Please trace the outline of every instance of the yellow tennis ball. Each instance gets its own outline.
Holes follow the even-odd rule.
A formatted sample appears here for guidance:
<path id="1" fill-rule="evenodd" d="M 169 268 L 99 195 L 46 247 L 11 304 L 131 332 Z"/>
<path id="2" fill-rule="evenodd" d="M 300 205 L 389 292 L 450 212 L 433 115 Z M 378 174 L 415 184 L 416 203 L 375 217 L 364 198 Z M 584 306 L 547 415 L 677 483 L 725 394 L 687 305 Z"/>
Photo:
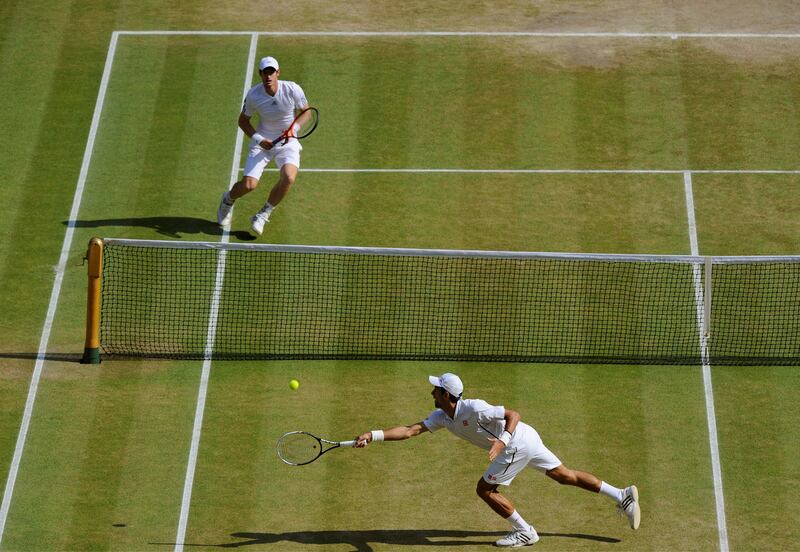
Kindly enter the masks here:
<path id="1" fill-rule="evenodd" d="M 299 383 L 296 379 L 292 379 L 289 383 L 289 387 L 293 390 L 297 390 L 298 389 L 300 384 Z"/>

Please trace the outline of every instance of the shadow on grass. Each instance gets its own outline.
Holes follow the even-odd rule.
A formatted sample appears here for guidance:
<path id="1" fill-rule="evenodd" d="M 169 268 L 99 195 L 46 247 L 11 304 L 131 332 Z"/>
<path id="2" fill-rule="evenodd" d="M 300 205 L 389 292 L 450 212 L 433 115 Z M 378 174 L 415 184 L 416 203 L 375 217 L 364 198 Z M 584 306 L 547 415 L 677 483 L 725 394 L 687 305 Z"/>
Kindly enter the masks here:
<path id="1" fill-rule="evenodd" d="M 82 354 L 78 353 L 45 353 L 43 356 L 43 360 L 50 361 L 58 361 L 79 363 L 82 358 Z M 38 360 L 39 357 L 38 353 L 30 352 L 7 352 L 3 353 L 0 353 L 0 359 L 4 358 L 13 359 L 23 359 Z"/>
<path id="2" fill-rule="evenodd" d="M 171 217 L 164 216 L 158 217 L 117 218 L 89 220 L 64 221 L 63 225 L 78 228 L 123 227 L 140 227 L 153 229 L 158 233 L 176 239 L 182 238 L 185 234 L 199 234 L 211 236 L 222 236 L 222 230 L 214 221 L 191 217 Z M 248 231 L 235 231 L 230 233 L 231 236 L 244 241 L 251 241 L 255 239 Z"/>
<path id="3" fill-rule="evenodd" d="M 185 543 L 184 546 L 234 548 L 245 546 L 274 544 L 282 542 L 311 545 L 349 544 L 358 552 L 373 552 L 370 542 L 396 546 L 432 546 L 445 547 L 493 545 L 496 540 L 507 532 L 488 532 L 453 530 L 421 529 L 419 530 L 378 530 L 356 531 L 307 531 L 276 533 L 242 532 L 231 533 L 231 537 L 244 540 L 237 542 L 210 544 Z M 567 538 L 588 540 L 600 543 L 619 543 L 619 539 L 601 536 L 572 533 L 538 533 L 542 538 Z M 167 545 L 174 546 L 174 543 L 149 543 Z"/>

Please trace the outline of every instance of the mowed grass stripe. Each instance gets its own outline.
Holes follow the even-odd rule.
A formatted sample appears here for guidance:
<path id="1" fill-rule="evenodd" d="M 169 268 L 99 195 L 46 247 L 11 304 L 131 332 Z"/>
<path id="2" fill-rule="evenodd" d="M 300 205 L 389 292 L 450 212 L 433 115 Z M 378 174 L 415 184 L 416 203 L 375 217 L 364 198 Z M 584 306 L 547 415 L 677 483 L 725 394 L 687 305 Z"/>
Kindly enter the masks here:
<path id="1" fill-rule="evenodd" d="M 271 411 L 275 403 L 273 397 L 289 392 L 287 376 L 283 387 L 278 389 L 272 378 L 266 376 L 267 364 L 260 368 L 241 362 L 218 362 L 214 364 L 209 386 L 194 482 L 185 543 L 189 546 L 194 543 L 223 543 L 228 541 L 231 533 L 256 530 L 269 520 L 258 499 L 261 493 L 279 483 L 272 478 L 265 477 L 264 465 L 273 458 L 274 444 L 265 433 L 274 431 L 273 426 L 279 425 L 285 414 L 279 410 Z M 271 367 L 276 373 L 286 373 L 281 368 Z"/>
<path id="2" fill-rule="evenodd" d="M 800 464 L 797 453 L 797 444 L 800 440 L 800 411 L 797 406 L 796 396 L 800 388 L 800 378 L 795 367 L 740 367 L 714 370 L 716 403 L 728 519 L 741 521 L 729 523 L 731 549 L 759 550 L 764 549 L 795 550 L 800 539 L 800 532 L 797 522 L 800 518 L 800 509 L 797 498 L 800 487 Z"/>
<path id="3" fill-rule="evenodd" d="M 2 372 L 0 372 L 0 470 L 3 493 L 8 483 L 8 478 L 22 419 L 33 369 L 34 361 L 27 358 L 20 359 L 2 358 Z"/>
<path id="4" fill-rule="evenodd" d="M 797 135 L 796 124 L 786 126 L 786 118 L 761 115 L 785 110 L 784 100 L 778 96 L 779 104 L 765 101 L 772 93 L 764 93 L 762 83 L 766 80 L 772 82 L 779 89 L 786 85 L 793 90 L 797 84 L 797 67 L 795 61 L 765 62 L 754 61 L 737 63 L 716 53 L 711 49 L 689 43 L 681 43 L 681 69 L 684 101 L 688 106 L 689 127 L 690 167 L 715 168 L 745 167 L 750 168 L 778 168 L 793 169 L 797 167 L 796 159 L 782 147 L 773 147 L 773 141 L 794 143 Z"/>
<path id="5" fill-rule="evenodd" d="M 152 115 L 147 124 L 148 133 L 141 156 L 142 167 L 137 183 L 139 188 L 135 203 L 132 207 L 134 212 L 143 212 L 152 208 L 152 197 L 158 197 L 165 188 L 169 189 L 172 197 L 179 194 L 180 186 L 172 189 L 178 170 L 184 165 L 186 132 L 190 121 L 205 116 L 190 102 L 196 83 L 196 78 L 201 50 L 194 41 L 183 38 L 171 38 L 166 41 L 163 63 L 159 69 L 157 81 L 148 83 L 155 91 Z"/>
<path id="6" fill-rule="evenodd" d="M 599 159 L 602 166 L 627 166 L 627 161 L 629 146 L 626 139 L 625 127 L 626 119 L 623 84 L 624 80 L 621 68 L 610 72 L 589 69 L 576 74 L 576 94 L 577 116 L 580 124 L 575 127 L 573 137 L 577 143 L 577 150 L 581 152 L 583 164 L 592 159 Z"/>
<path id="7" fill-rule="evenodd" d="M 763 255 L 795 255 L 800 254 L 800 204 L 797 199 L 800 188 L 800 175 L 709 175 L 693 175 L 695 204 L 698 223 L 698 239 L 703 253 L 713 255 L 747 255 L 756 252 Z"/>
<path id="8" fill-rule="evenodd" d="M 693 366 L 651 367 L 647 369 L 640 396 L 643 431 L 638 455 L 629 455 L 626 449 L 623 454 L 634 470 L 636 465 L 647 464 L 648 468 L 640 488 L 644 487 L 642 501 L 648 525 L 659 532 L 657 548 L 682 548 L 689 542 L 698 549 L 715 549 L 719 546 L 714 489 L 709 450 L 701 370 Z M 675 527 L 676 531 L 665 533 L 657 529 L 666 526 Z M 652 404 L 659 404 L 659 408 L 652 408 Z"/>
<path id="9" fill-rule="evenodd" d="M 674 45 L 666 47 L 653 47 L 641 70 L 635 71 L 625 68 L 625 98 L 628 142 L 633 145 L 628 152 L 628 167 L 669 167 L 674 168 L 689 167 L 687 136 L 687 105 L 683 102 L 682 90 L 680 50 Z"/>
<path id="10" fill-rule="evenodd" d="M 683 254 L 688 249 L 681 175 L 492 175 L 490 179 L 480 174 L 379 174 L 305 173 L 300 175 L 290 198 L 275 211 L 270 228 L 270 241 L 282 243 L 503 250 Z M 233 231 L 246 229 L 246 214 L 257 209 L 264 196 L 256 192 L 238 202 L 239 215 L 234 218 Z M 351 190 L 358 190 L 358 201 L 353 202 Z"/>
<path id="11" fill-rule="evenodd" d="M 800 81 L 795 72 L 800 69 L 799 63 L 769 65 L 745 79 L 746 85 L 741 88 L 741 97 L 736 109 L 738 121 L 737 128 L 745 151 L 769 152 L 769 156 L 753 160 L 747 165 L 751 168 L 772 168 L 779 167 L 796 168 L 796 153 L 800 147 L 800 110 L 797 105 L 800 100 Z"/>

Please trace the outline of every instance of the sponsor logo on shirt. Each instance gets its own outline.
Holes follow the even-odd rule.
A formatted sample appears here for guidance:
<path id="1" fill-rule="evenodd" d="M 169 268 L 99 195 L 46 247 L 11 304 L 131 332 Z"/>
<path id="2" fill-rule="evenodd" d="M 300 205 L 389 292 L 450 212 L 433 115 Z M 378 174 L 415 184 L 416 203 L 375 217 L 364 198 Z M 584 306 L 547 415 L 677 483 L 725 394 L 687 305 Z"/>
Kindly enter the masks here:
<path id="1" fill-rule="evenodd" d="M 469 425 L 468 420 L 463 420 L 463 422 L 462 420 L 463 426 L 467 427 Z"/>

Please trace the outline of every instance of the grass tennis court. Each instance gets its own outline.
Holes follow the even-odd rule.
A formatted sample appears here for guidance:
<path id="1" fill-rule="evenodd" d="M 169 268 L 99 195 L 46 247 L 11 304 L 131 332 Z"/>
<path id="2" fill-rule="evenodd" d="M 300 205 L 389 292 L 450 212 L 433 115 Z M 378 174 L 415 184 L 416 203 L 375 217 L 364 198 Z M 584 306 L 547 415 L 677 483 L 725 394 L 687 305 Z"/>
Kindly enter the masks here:
<path id="1" fill-rule="evenodd" d="M 800 38 L 493 36 L 262 35 L 257 37 L 255 56 L 272 55 L 281 60 L 282 78 L 299 82 L 322 114 L 320 129 L 307 141 L 297 185 L 277 210 L 260 241 L 279 243 L 498 250 L 690 254 L 685 171 L 690 171 L 699 253 L 713 255 L 799 254 Z M 25 9 L 19 1 L 0 6 L 0 92 L 10 100 L 0 108 L 7 125 L 0 168 L 10 199 L 0 206 L 4 332 L 0 363 L 0 473 L 10 474 L 44 327 L 50 328 L 35 401 L 0 542 L 1 550 L 175 550 L 203 366 L 202 361 L 108 361 L 98 366 L 79 365 L 85 305 L 85 246 L 91 236 L 218 241 L 223 236 L 213 220 L 220 195 L 230 181 L 239 109 L 254 35 L 118 35 L 106 88 L 100 87 L 113 31 L 129 29 L 262 30 L 205 3 L 206 15 L 159 12 L 158 5 L 99 2 L 97 14 L 43 0 Z M 726 527 L 720 534 L 702 367 L 333 361 L 211 362 L 183 549 L 364 551 L 485 550 L 508 528 L 473 492 L 486 463 L 482 452 L 441 432 L 408 442 L 337 451 L 302 469 L 282 465 L 273 444 L 286 430 L 301 429 L 344 440 L 371 428 L 418 422 L 433 409 L 426 376 L 452 370 L 465 380 L 465 395 L 516 408 L 568 466 L 588 470 L 618 486 L 635 483 L 641 491 L 643 526 L 634 534 L 605 499 L 557 485 L 528 469 L 507 493 L 542 535 L 541 550 L 797 550 L 800 540 L 799 375 L 795 367 L 711 367 Z M 484 6 L 468 22 L 454 14 L 471 8 L 446 1 L 420 27 L 395 12 L 382 19 L 371 7 L 348 23 L 334 8 L 310 5 L 309 30 L 497 30 Z M 269 171 L 258 191 L 237 202 L 230 240 L 245 240 L 249 216 L 259 208 L 276 174 Z M 78 215 L 69 217 L 99 91 L 104 94 Z M 65 235 L 74 230 L 50 327 L 46 317 Z M 558 9 L 549 5 L 519 11 L 521 29 Z M 721 30 L 710 21 L 686 31 Z M 683 31 L 659 20 L 656 32 Z M 302 383 L 295 393 L 287 387 L 293 377 Z"/>

